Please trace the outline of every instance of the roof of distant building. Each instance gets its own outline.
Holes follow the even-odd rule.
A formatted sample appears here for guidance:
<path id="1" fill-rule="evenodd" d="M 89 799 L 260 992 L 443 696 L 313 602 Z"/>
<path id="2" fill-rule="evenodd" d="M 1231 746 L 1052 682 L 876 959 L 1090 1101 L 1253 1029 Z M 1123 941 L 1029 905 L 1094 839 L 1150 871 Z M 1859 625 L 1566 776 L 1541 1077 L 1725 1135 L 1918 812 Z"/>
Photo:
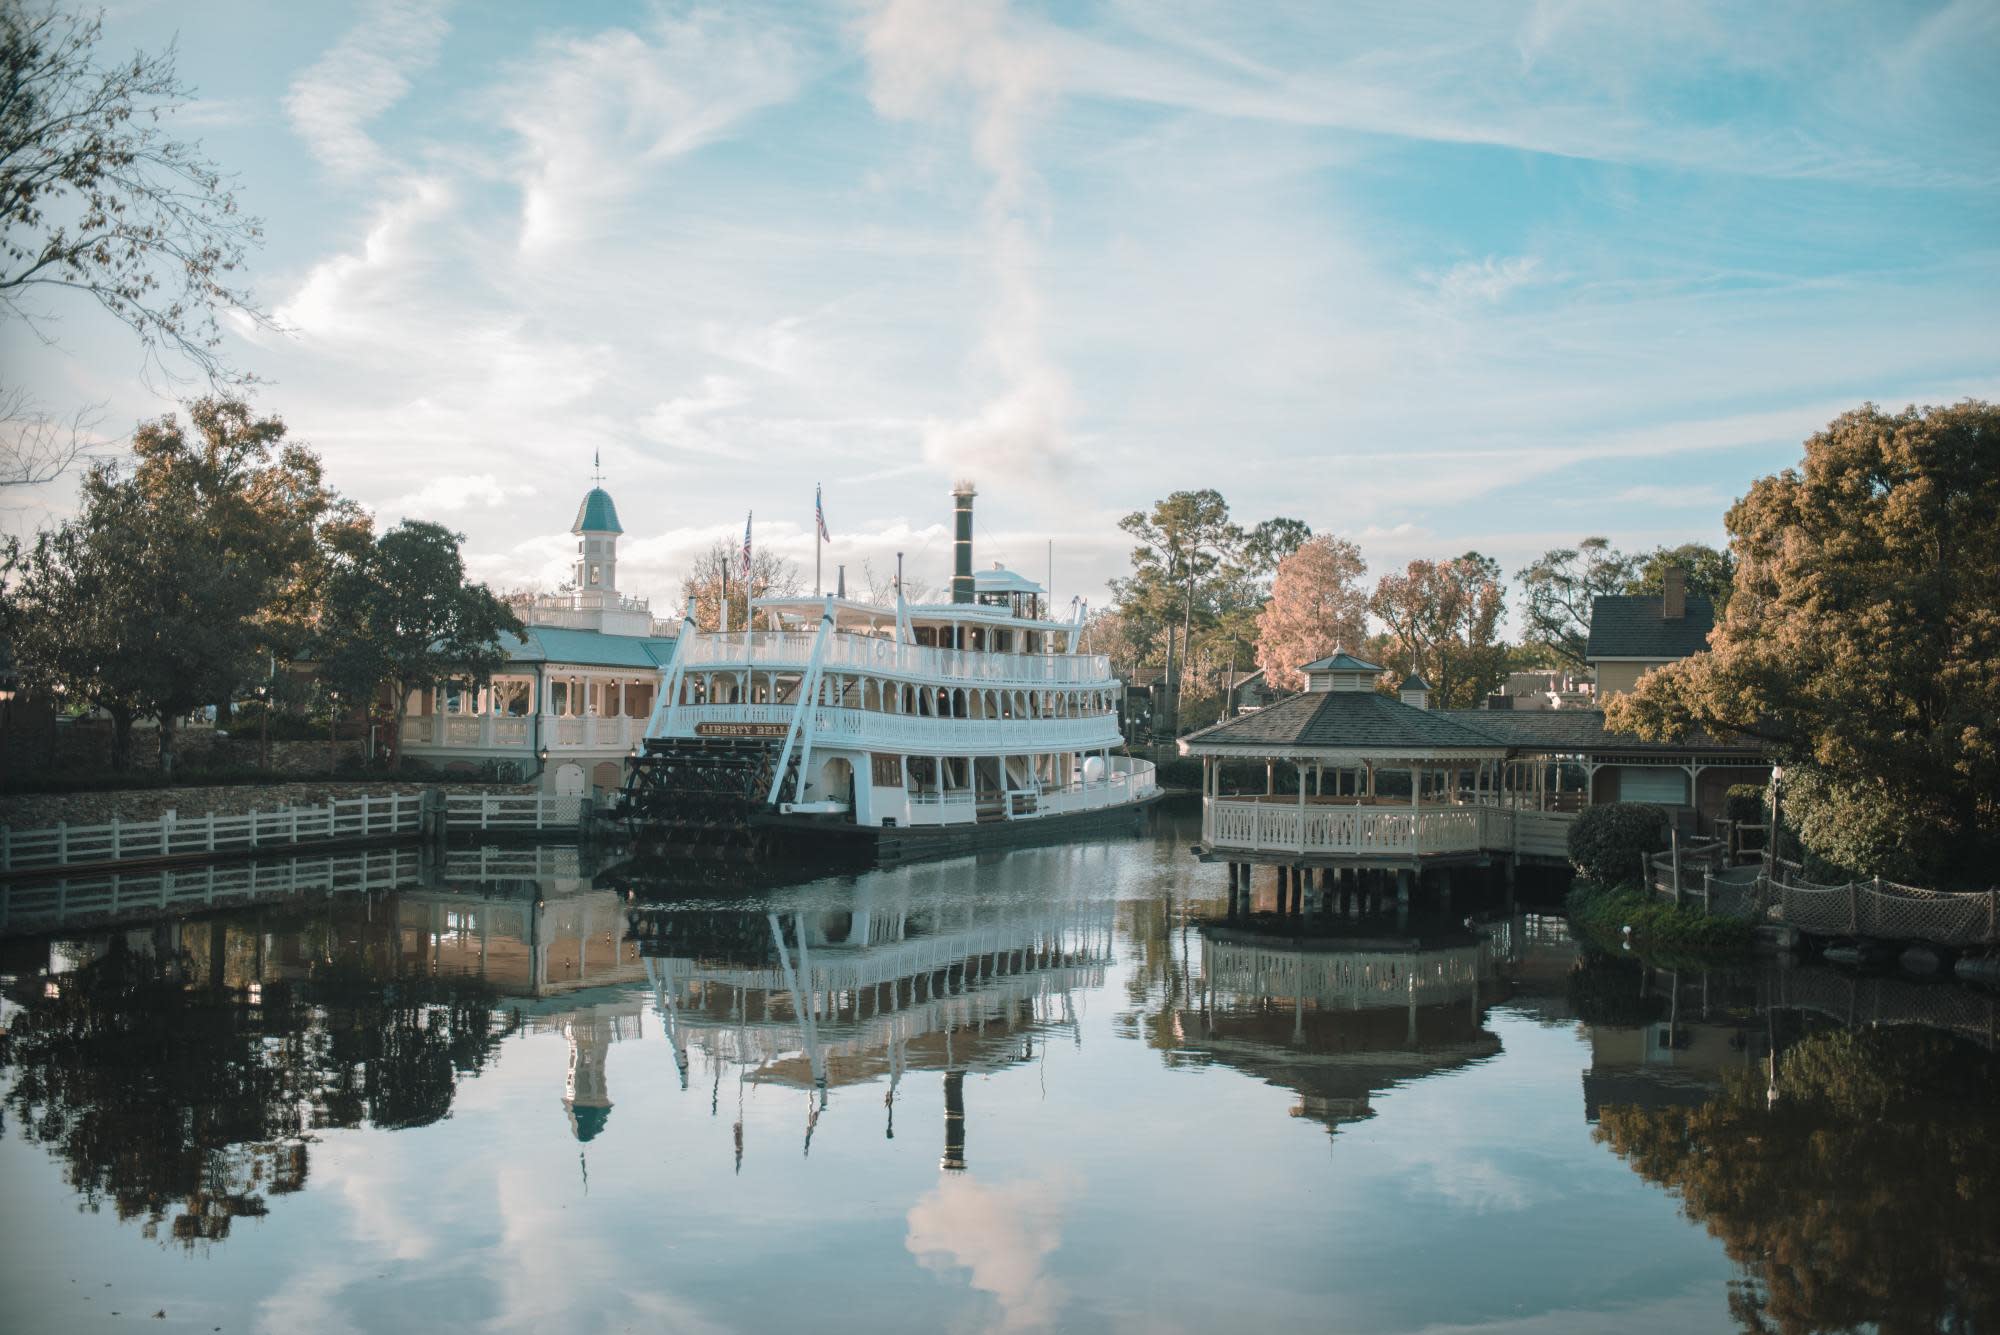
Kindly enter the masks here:
<path id="1" fill-rule="evenodd" d="M 1399 691 L 1405 692 L 1414 691 L 1428 691 L 1432 689 L 1428 683 L 1417 673 L 1411 672 L 1399 686 Z"/>
<path id="2" fill-rule="evenodd" d="M 1592 661 L 1603 659 L 1677 660 L 1705 650 L 1715 621 L 1712 601 L 1691 595 L 1685 598 L 1685 616 L 1671 620 L 1662 615 L 1662 597 L 1655 595 L 1607 595 L 1594 598 L 1585 658 Z"/>
<path id="3" fill-rule="evenodd" d="M 612 498 L 602 487 L 595 487 L 582 499 L 572 533 L 599 532 L 622 534 L 623 530 L 619 522 Z"/>

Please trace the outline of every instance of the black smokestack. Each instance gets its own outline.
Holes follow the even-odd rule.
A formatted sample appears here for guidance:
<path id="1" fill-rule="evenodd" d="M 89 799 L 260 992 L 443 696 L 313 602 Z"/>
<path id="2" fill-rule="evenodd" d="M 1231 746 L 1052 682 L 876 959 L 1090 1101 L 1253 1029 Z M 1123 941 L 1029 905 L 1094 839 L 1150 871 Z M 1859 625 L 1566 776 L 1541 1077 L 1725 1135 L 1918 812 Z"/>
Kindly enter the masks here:
<path id="1" fill-rule="evenodd" d="M 963 1171 L 967 1166 L 965 1155 L 965 1113 L 963 1089 L 964 1071 L 948 1071 L 944 1078 L 946 1116 L 945 1135 L 946 1141 L 944 1154 L 940 1162 L 940 1168 L 950 1171 Z"/>
<path id="2" fill-rule="evenodd" d="M 959 481 L 953 488 L 955 519 L 955 561 L 951 589 L 951 602 L 970 604 L 975 601 L 975 591 L 972 560 L 972 503 L 977 490 L 970 481 Z"/>

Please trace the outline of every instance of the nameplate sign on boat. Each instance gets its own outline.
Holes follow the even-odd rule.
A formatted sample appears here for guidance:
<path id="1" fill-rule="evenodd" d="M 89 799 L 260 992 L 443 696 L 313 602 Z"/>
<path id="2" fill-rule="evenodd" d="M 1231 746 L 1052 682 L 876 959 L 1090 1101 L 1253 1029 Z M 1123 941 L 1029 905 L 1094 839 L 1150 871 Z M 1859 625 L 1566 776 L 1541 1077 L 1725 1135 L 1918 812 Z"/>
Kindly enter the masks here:
<path id="1" fill-rule="evenodd" d="M 783 739 L 787 734 L 789 725 L 784 723 L 754 722 L 706 722 L 695 724 L 695 735 L 702 737 L 759 739 Z"/>

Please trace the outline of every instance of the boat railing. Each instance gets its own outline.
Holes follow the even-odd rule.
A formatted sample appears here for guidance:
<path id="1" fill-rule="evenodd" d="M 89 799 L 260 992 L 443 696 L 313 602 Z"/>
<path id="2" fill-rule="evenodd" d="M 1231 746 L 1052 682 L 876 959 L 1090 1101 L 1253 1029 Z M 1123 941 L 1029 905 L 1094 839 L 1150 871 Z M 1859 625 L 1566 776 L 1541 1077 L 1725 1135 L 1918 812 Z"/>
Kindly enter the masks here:
<path id="1" fill-rule="evenodd" d="M 1116 716 L 1108 714 L 1072 718 L 966 719 L 890 713 L 846 707 L 820 706 L 813 709 L 812 726 L 815 745 L 837 740 L 920 749 L 930 746 L 961 748 L 989 747 L 1017 751 L 1085 750 L 1118 743 Z M 796 707 L 790 703 L 683 705 L 677 712 L 677 723 L 697 732 L 704 725 L 789 723 Z"/>
<path id="2" fill-rule="evenodd" d="M 1108 684 L 1113 681 L 1107 656 L 1091 654 L 1063 655 L 1020 654 L 936 648 L 875 636 L 838 632 L 830 637 L 821 661 L 824 667 L 865 669 L 907 676 L 970 681 L 1034 684 Z M 728 665 L 803 669 L 812 657 L 814 635 L 793 631 L 738 631 L 726 633 L 698 631 L 682 651 L 689 667 Z"/>

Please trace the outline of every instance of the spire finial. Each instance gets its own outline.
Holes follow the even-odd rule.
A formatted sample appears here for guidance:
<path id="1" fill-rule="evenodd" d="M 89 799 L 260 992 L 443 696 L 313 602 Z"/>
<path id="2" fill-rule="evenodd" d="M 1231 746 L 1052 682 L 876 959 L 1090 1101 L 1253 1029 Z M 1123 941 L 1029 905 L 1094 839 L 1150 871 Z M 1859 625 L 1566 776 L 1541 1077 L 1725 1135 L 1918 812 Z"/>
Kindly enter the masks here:
<path id="1" fill-rule="evenodd" d="M 603 478 L 601 466 L 601 446 L 593 449 L 593 480 L 595 484 L 601 485 Z"/>

